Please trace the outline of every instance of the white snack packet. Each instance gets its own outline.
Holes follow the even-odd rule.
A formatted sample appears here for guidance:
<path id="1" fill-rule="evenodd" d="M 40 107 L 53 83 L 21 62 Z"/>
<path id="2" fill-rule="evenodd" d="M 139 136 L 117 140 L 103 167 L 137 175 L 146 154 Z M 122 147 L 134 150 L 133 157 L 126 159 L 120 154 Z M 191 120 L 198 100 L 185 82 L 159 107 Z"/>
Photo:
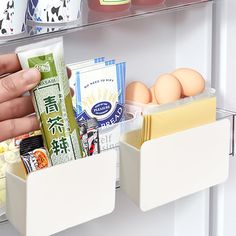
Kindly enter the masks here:
<path id="1" fill-rule="evenodd" d="M 76 104 L 77 120 L 87 120 L 94 117 L 98 120 L 100 126 L 105 126 L 114 124 L 120 122 L 123 118 L 125 99 L 125 73 L 126 65 L 125 62 L 107 66 L 102 68 L 94 70 L 86 71 L 77 73 L 76 86 Z"/>

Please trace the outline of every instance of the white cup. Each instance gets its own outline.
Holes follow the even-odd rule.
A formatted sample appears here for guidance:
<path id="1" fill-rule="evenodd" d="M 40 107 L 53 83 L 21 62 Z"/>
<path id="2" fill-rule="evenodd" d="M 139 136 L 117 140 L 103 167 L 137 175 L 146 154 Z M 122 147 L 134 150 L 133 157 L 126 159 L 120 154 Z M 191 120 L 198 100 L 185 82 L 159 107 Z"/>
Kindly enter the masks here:
<path id="1" fill-rule="evenodd" d="M 7 36 L 19 34 L 24 32 L 25 30 L 25 16 L 27 5 L 28 0 L 0 0 L 0 37 L 3 36 Z"/>
<path id="2" fill-rule="evenodd" d="M 81 0 L 29 0 L 28 4 L 27 17 L 28 20 L 33 21 L 39 23 L 50 23 L 48 24 L 57 23 L 63 23 L 75 21 L 80 17 L 81 5 Z"/>

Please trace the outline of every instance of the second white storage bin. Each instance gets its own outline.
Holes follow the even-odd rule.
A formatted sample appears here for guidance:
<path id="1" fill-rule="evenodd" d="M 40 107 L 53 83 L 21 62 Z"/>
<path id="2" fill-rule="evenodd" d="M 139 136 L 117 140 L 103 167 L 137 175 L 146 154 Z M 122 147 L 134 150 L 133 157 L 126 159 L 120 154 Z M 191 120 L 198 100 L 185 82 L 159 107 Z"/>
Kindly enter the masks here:
<path id="1" fill-rule="evenodd" d="M 138 145 L 139 135 L 140 131 L 129 133 L 123 136 L 120 145 L 121 156 L 120 165 L 120 175 L 121 187 L 135 203 L 139 206 L 142 211 L 146 211 L 170 202 L 225 181 L 228 175 L 230 136 L 230 124 L 229 120 L 225 119 L 219 121 L 155 139 L 145 142 L 140 148 Z"/>
<path id="2" fill-rule="evenodd" d="M 7 174 L 7 216 L 9 220 L 22 235 L 31 236 L 44 236 L 53 234 L 63 230 L 102 216 L 110 213 L 114 210 L 115 202 L 116 172 L 117 151 L 113 150 L 109 150 L 98 155 L 73 161 L 63 164 L 38 171 L 31 173 L 25 180 L 20 174 L 23 167 L 19 164 L 14 166 Z"/>

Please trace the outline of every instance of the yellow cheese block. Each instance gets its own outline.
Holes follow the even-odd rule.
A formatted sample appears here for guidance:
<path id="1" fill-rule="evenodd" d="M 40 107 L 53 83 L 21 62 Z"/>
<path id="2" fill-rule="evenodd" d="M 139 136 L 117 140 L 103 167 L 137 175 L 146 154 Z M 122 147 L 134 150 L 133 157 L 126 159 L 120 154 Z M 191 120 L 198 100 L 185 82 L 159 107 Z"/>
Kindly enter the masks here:
<path id="1" fill-rule="evenodd" d="M 213 97 L 203 99 L 194 101 L 178 107 L 163 111 L 148 115 L 145 115 L 142 129 L 141 134 L 142 143 L 148 140 L 157 138 L 177 132 L 209 123 L 216 121 L 216 99 L 217 98 Z"/>

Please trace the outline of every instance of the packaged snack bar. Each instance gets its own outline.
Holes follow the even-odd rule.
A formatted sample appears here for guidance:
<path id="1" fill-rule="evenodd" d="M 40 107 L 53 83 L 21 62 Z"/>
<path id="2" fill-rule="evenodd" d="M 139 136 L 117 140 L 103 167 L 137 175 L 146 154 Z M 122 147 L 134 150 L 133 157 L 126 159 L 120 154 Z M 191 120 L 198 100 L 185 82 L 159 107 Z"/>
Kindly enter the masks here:
<path id="1" fill-rule="evenodd" d="M 26 138 L 30 137 L 30 135 L 29 134 L 25 134 L 14 138 L 15 144 L 18 148 L 19 146 L 21 141 Z"/>
<path id="2" fill-rule="evenodd" d="M 105 57 L 97 57 L 99 58 L 85 60 L 83 61 L 72 63 L 67 66 L 71 69 L 76 68 L 78 67 L 81 68 L 94 65 L 98 63 L 105 62 Z"/>
<path id="3" fill-rule="evenodd" d="M 72 160 L 77 159 L 82 157 L 82 152 L 80 140 L 79 128 L 77 125 L 74 114 L 73 109 L 66 67 L 64 62 L 63 49 L 63 41 L 61 37 L 56 39 L 53 39 L 18 48 L 16 51 L 18 55 L 22 68 L 37 68 L 41 73 L 41 81 L 39 85 L 32 90 L 33 101 L 37 116 L 40 122 L 41 127 L 40 127 L 44 138 L 44 142 L 49 154 L 52 165 L 60 164 Z"/>
<path id="4" fill-rule="evenodd" d="M 79 121 L 78 123 L 80 130 L 80 137 L 82 145 L 83 153 L 83 157 L 89 156 L 89 146 L 88 142 L 87 127 L 87 121 Z"/>
<path id="5" fill-rule="evenodd" d="M 89 156 L 95 155 L 100 153 L 99 137 L 98 128 L 98 123 L 96 118 L 92 118 L 87 121 L 87 131 L 89 150 Z"/>
<path id="6" fill-rule="evenodd" d="M 98 120 L 99 126 L 105 126 L 114 124 L 120 122 L 123 118 L 124 113 L 125 95 L 125 81 L 126 65 L 124 62 L 116 64 L 109 65 L 99 69 L 80 72 L 77 73 L 76 84 L 76 104 L 77 120 L 88 120 L 94 117 Z"/>
<path id="7" fill-rule="evenodd" d="M 67 65 L 68 67 L 71 71 L 72 72 L 71 75 L 69 82 L 70 86 L 75 92 L 76 95 L 76 74 L 77 70 L 82 68 L 89 67 L 100 64 L 105 64 L 105 57 L 100 57 L 98 58 L 92 59 L 78 62 L 76 63 L 69 64 Z M 75 95 L 72 99 L 73 106 L 76 107 L 76 97 Z"/>
<path id="8" fill-rule="evenodd" d="M 68 65 L 68 68 L 71 69 L 72 73 L 72 74 L 69 81 L 70 83 L 70 87 L 74 89 L 76 89 L 77 73 L 81 73 L 85 72 L 102 68 L 106 66 L 113 65 L 115 64 L 115 60 L 113 59 L 114 60 L 102 61 L 89 65 L 84 64 L 86 63 L 82 63 L 78 62 L 78 64 L 74 64 Z"/>
<path id="9" fill-rule="evenodd" d="M 20 146 L 20 153 L 21 159 L 25 167 L 26 173 L 28 174 L 31 172 L 45 168 L 51 165 L 50 164 L 50 163 L 45 149 L 43 143 L 43 138 L 40 134 L 39 136 L 30 137 L 25 139 L 21 141 Z"/>
<path id="10" fill-rule="evenodd" d="M 77 64 L 69 65 L 69 69 L 70 68 L 72 72 L 69 82 L 70 82 L 70 86 L 75 92 L 76 95 L 77 93 L 77 88 L 76 90 L 77 84 L 77 73 L 81 73 L 85 72 L 102 68 L 106 66 L 113 65 L 115 64 L 115 60 L 110 60 L 108 61 L 99 61 L 95 63 L 88 66 L 86 63 L 80 63 L 80 62 Z M 73 107 L 76 107 L 76 97 L 75 95 L 72 99 Z M 94 59 L 93 62 L 95 62 Z"/>
<path id="11" fill-rule="evenodd" d="M 39 130 L 32 132 L 22 135 L 19 136 L 14 138 L 14 143 L 15 147 L 16 147 L 18 148 L 20 144 L 20 142 L 24 139 L 28 138 L 29 137 L 40 135 L 42 135 L 41 131 Z"/>
<path id="12" fill-rule="evenodd" d="M 77 66 L 70 67 L 72 68 L 72 71 L 75 75 L 75 79 L 77 79 L 76 74 L 79 73 L 83 73 L 89 71 L 98 69 L 102 68 L 106 66 L 113 65 L 115 64 L 115 60 L 113 58 L 112 60 L 104 61 L 105 62 L 96 63 L 96 64 L 84 67 L 81 67 L 80 64 Z"/>

